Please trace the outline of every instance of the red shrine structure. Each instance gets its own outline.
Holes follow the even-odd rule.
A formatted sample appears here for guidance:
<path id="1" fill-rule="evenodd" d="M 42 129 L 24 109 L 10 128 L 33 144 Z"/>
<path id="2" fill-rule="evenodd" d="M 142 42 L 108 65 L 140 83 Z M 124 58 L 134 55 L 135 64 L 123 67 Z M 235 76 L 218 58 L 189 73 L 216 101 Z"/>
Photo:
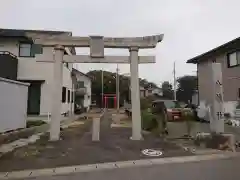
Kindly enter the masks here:
<path id="1" fill-rule="evenodd" d="M 104 102 L 103 107 L 108 108 L 109 106 L 109 99 L 114 99 L 114 108 L 118 107 L 117 106 L 117 99 L 116 94 L 103 94 L 103 98 L 105 99 L 102 100 L 103 104 Z"/>

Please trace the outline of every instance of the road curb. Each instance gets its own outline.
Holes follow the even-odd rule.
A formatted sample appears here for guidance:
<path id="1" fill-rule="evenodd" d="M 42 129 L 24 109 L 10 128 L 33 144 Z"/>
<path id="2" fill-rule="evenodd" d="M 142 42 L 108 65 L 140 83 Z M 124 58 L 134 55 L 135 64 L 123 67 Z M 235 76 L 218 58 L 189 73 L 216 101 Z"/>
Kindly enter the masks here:
<path id="1" fill-rule="evenodd" d="M 240 153 L 236 153 L 229 152 L 225 153 L 208 155 L 188 156 L 182 157 L 158 158 L 154 159 L 147 159 L 128 161 L 122 161 L 107 163 L 96 164 L 82 165 L 73 166 L 61 167 L 44 169 L 28 170 L 21 171 L 5 172 L 0 173 L 0 179 L 21 179 L 37 177 L 44 176 L 48 176 L 61 175 L 73 173 L 86 172 L 108 170 L 120 168 L 136 167 L 145 166 L 159 165 L 175 163 L 179 163 L 194 162 L 211 160 L 226 159 L 228 158 L 240 156 Z"/>

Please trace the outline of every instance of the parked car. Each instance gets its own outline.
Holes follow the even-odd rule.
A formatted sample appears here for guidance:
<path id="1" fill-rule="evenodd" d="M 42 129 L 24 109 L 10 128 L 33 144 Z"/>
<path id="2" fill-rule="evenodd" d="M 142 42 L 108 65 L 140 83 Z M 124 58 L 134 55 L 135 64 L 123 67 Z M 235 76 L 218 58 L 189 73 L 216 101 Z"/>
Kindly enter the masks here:
<path id="1" fill-rule="evenodd" d="M 192 104 L 188 104 L 183 108 L 186 109 L 190 109 L 188 110 L 192 111 L 194 118 L 196 121 L 200 121 L 200 118 L 198 116 L 198 107 L 196 105 Z"/>
<path id="2" fill-rule="evenodd" d="M 82 114 L 84 111 L 84 107 L 78 104 L 73 105 L 75 106 L 74 109 L 74 113 L 77 114 Z"/>
<path id="3" fill-rule="evenodd" d="M 180 107 L 178 102 L 173 100 L 156 100 L 152 102 L 154 103 L 152 104 L 157 103 L 163 103 L 167 110 L 167 113 L 168 121 L 173 121 L 180 120 L 182 115 L 182 109 Z"/>

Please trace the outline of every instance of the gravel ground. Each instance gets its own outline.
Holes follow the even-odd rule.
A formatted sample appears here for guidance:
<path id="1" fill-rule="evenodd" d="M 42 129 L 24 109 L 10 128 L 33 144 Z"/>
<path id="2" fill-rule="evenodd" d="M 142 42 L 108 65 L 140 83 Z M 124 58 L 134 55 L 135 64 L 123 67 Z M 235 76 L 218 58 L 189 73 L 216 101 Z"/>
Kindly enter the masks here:
<path id="1" fill-rule="evenodd" d="M 129 140 L 131 133 L 131 128 L 110 128 L 111 121 L 110 116 L 107 112 L 101 124 L 100 142 L 91 142 L 91 121 L 87 120 L 84 124 L 77 127 L 66 128 L 62 132 L 62 140 L 55 142 L 47 142 L 47 136 L 42 137 L 41 139 L 34 144 L 25 147 L 19 148 L 12 152 L 7 154 L 0 159 L 0 172 L 6 171 L 19 170 L 32 169 L 47 168 L 63 166 L 99 163 L 142 159 L 151 157 L 141 154 L 142 149 L 155 149 L 163 151 L 163 155 L 160 157 L 183 156 L 192 155 L 192 153 L 185 151 L 173 143 L 168 142 L 158 137 L 151 135 L 146 135 L 142 141 L 135 141 Z"/>

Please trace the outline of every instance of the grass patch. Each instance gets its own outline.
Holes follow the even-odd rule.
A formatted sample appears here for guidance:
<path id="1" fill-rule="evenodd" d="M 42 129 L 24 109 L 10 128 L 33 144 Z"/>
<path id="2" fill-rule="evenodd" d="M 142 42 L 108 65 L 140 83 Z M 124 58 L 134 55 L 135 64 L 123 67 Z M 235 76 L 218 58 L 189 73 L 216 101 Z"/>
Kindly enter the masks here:
<path id="1" fill-rule="evenodd" d="M 28 128 L 36 126 L 40 126 L 44 124 L 46 124 L 46 122 L 41 120 L 29 120 L 31 121 L 27 121 L 26 129 L 27 128 Z"/>

